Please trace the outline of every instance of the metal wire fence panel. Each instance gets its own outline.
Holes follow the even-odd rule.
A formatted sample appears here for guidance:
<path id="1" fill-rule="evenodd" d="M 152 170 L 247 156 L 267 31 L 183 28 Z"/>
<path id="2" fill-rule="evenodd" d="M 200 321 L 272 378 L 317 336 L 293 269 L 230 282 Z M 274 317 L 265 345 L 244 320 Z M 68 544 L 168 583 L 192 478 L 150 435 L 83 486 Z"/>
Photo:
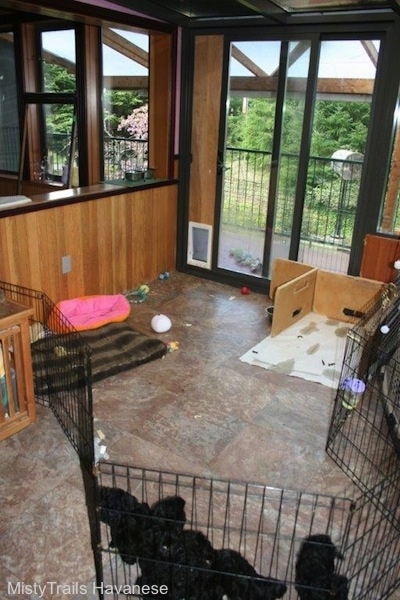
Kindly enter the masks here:
<path id="1" fill-rule="evenodd" d="M 400 584 L 400 501 L 398 475 L 394 473 L 392 477 L 386 479 L 359 498 L 354 511 L 348 538 L 349 542 L 344 551 L 347 562 L 348 570 L 352 575 L 353 598 L 374 600 L 388 598 Z"/>
<path id="2" fill-rule="evenodd" d="M 243 571 L 235 562 L 235 573 L 231 575 L 243 598 L 269 597 L 283 597 L 279 595 L 257 596 L 252 588 L 251 578 L 266 577 L 277 593 L 296 599 L 296 560 L 302 543 L 309 535 L 328 536 L 339 552 L 349 545 L 348 537 L 354 506 L 350 499 L 268 487 L 264 485 L 194 476 L 101 462 L 98 466 L 98 513 L 101 521 L 101 540 L 99 546 L 103 561 L 104 587 L 114 591 L 114 598 L 125 597 L 118 590 L 132 588 L 135 584 L 168 582 L 170 598 L 215 598 L 229 564 L 220 561 L 221 553 L 237 560 L 237 552 L 254 571 Z M 149 555 L 147 543 L 159 529 L 165 527 L 165 522 L 157 516 L 155 506 L 177 496 L 184 500 L 185 521 L 179 534 L 169 532 L 169 537 L 163 537 L 163 553 L 153 546 Z M 104 497 L 112 498 L 110 489 L 126 491 L 150 511 L 134 518 L 136 527 L 139 518 L 145 523 L 145 539 L 138 544 L 137 529 L 134 536 L 121 536 L 114 524 L 120 519 L 119 525 L 124 524 L 123 531 L 133 533 L 130 510 L 126 504 L 115 503 L 115 496 L 108 506 Z M 203 544 L 207 544 L 207 560 L 203 561 L 204 554 L 197 545 L 193 551 L 192 536 L 200 532 Z M 190 538 L 190 550 L 174 555 L 176 542 Z M 186 595 L 178 596 L 172 591 L 182 577 Z M 165 573 L 166 566 L 174 581 L 160 577 L 160 572 Z M 341 570 L 346 562 L 338 560 L 336 567 Z M 199 588 L 199 571 L 204 586 Z M 196 592 L 192 591 L 195 582 Z"/>
<path id="3" fill-rule="evenodd" d="M 6 298 L 34 309 L 34 314 L 30 321 L 30 335 L 35 398 L 39 404 L 50 406 L 68 438 L 84 464 L 91 470 L 94 460 L 93 434 L 92 384 L 91 379 L 91 351 L 81 336 L 50 299 L 42 292 L 6 282 L 0 282 L 0 290 Z M 50 356 L 56 360 L 48 360 Z"/>
<path id="4" fill-rule="evenodd" d="M 381 396 L 376 389 L 367 387 L 362 399 L 356 407 L 349 410 L 346 406 L 343 390 L 341 390 L 337 399 L 331 425 L 327 446 L 327 452 L 345 472 L 359 487 L 363 491 L 368 491 L 384 479 L 399 470 L 399 459 L 391 438 L 386 416 L 381 400 Z"/>
<path id="5" fill-rule="evenodd" d="M 399 454 L 395 439 L 398 437 L 399 399 L 400 366 L 398 362 L 398 350 L 400 319 L 400 293 L 394 286 L 389 286 L 365 311 L 363 318 L 349 331 L 339 386 L 337 390 L 327 441 L 327 452 L 363 491 L 370 491 L 384 479 L 399 471 Z M 357 382 L 363 391 L 355 401 L 348 403 L 348 382 Z"/>
<path id="6" fill-rule="evenodd" d="M 399 349 L 400 305 L 400 293 L 397 285 L 391 285 L 365 309 L 365 314 L 349 332 L 343 364 L 340 384 L 337 391 L 327 442 L 327 452 L 361 490 L 362 494 L 357 502 L 349 533 L 349 545 L 345 551 L 352 577 L 354 598 L 365 599 L 388 598 L 400 584 L 400 357 Z M 357 381 L 362 393 L 349 399 L 348 388 L 344 382 Z"/>
<path id="7" fill-rule="evenodd" d="M 400 458 L 400 349 L 396 348 L 395 352 L 386 367 L 384 367 L 382 375 L 382 392 L 381 399 L 390 434 L 396 451 Z"/>

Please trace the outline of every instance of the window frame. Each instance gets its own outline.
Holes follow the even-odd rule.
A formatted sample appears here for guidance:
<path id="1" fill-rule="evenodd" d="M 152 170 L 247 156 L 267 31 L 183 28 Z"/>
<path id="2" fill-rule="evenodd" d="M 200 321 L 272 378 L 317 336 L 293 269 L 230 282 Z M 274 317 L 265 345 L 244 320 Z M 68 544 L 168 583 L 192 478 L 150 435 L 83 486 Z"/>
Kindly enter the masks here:
<path id="1" fill-rule="evenodd" d="M 15 107 L 13 106 L 11 110 L 13 114 L 11 115 L 13 122 L 15 119 L 15 137 L 13 134 L 11 137 L 15 144 L 11 143 L 11 156 L 8 160 L 5 154 L 0 158 L 4 166 L 2 169 L 3 172 L 9 174 L 15 172 L 12 168 L 13 164 L 18 168 L 20 152 L 21 124 L 19 117 L 18 95 L 18 67 L 15 54 L 16 38 L 14 28 L 10 26 L 0 27 L 0 33 L 3 36 L 9 36 L 12 38 L 8 43 L 7 39 L 1 40 L 6 44 L 10 43 L 10 51 L 7 57 L 9 60 L 9 71 L 13 70 L 13 93 L 9 99 L 5 88 L 2 93 L 3 101 L 6 108 L 9 103 L 14 104 L 13 100 L 15 100 Z M 1 137 L 3 149 L 6 145 L 4 141 L 8 134 L 4 132 L 2 127 Z M 2 124 L 6 117 L 1 117 Z M 6 73 L 8 68 L 5 65 Z M 11 60 L 13 64 L 11 67 Z"/>
<path id="2" fill-rule="evenodd" d="M 175 87 L 177 54 L 177 27 L 138 16 L 137 19 L 111 11 L 102 11 L 101 21 L 95 15 L 82 21 L 79 13 L 63 13 L 63 20 L 44 17 L 23 21 L 17 26 L 19 45 L 15 47 L 16 60 L 21 66 L 19 74 L 20 104 L 21 140 L 26 94 L 40 94 L 43 77 L 40 58 L 41 54 L 40 34 L 44 31 L 75 28 L 77 134 L 79 153 L 79 178 L 81 187 L 102 182 L 104 177 L 102 110 L 102 26 L 140 31 L 149 35 L 149 74 L 148 78 L 149 98 L 149 148 L 152 148 L 149 163 L 156 168 L 156 177 L 165 180 L 174 179 L 173 168 L 174 130 L 176 93 Z M 43 140 L 40 136 L 41 120 L 31 118 L 27 126 L 26 155 L 24 159 L 24 179 L 33 179 L 28 166 L 40 155 Z M 47 92 L 56 99 L 57 93 Z"/>

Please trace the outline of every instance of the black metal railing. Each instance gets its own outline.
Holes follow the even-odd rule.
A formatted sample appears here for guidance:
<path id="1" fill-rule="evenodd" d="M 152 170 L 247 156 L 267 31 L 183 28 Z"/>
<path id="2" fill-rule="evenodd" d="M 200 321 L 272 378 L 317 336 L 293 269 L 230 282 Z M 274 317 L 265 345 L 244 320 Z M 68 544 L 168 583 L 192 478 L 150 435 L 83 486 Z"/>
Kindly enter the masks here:
<path id="1" fill-rule="evenodd" d="M 104 177 L 105 181 L 124 178 L 125 172 L 148 167 L 148 140 L 119 137 L 104 137 Z M 71 142 L 71 136 L 67 133 L 47 132 L 47 148 L 42 159 L 38 165 L 32 165 L 32 171 L 38 178 L 61 179 L 64 167 L 68 165 Z M 1 135 L 0 139 L 4 139 L 7 143 L 2 144 L 0 150 L 0 169 L 14 171 L 18 170 L 20 150 L 19 133 L 18 128 L 0 128 Z"/>
<path id="2" fill-rule="evenodd" d="M 126 171 L 132 171 L 138 169 L 145 169 L 148 165 L 148 140 L 126 138 L 120 137 L 110 137 L 104 139 L 104 175 L 105 181 L 124 178 Z"/>
<path id="3" fill-rule="evenodd" d="M 362 168 L 362 162 L 311 156 L 309 161 L 302 222 L 301 237 L 304 241 L 339 244 L 346 248 L 350 247 L 359 188 L 359 177 L 343 179 L 334 167 L 339 164 Z M 260 231 L 265 230 L 271 169 L 271 152 L 228 147 L 225 156 L 224 192 L 222 210 L 222 224 Z M 124 178 L 126 171 L 146 168 L 148 164 L 148 140 L 119 137 L 104 137 L 104 181 L 110 181 Z M 299 155 L 283 153 L 280 158 L 274 230 L 277 235 L 287 236 L 291 234 L 299 159 Z M 48 135 L 46 176 L 61 180 L 64 165 L 69 163 L 70 135 L 53 133 Z M 17 148 L 15 144 L 0 151 L 0 168 L 7 170 L 8 165 L 17 163 Z M 394 230 L 400 229 L 400 196 L 399 192 L 392 221 Z M 6 138 L 17 139 L 15 135 Z"/>
<path id="4" fill-rule="evenodd" d="M 350 247 L 359 188 L 359 177 L 344 180 L 334 168 L 335 164 L 348 164 L 353 168 L 356 164 L 361 172 L 362 162 L 341 160 L 311 156 L 309 162 L 302 223 L 301 238 L 306 241 L 326 242 L 339 241 L 345 247 Z M 271 153 L 245 149 L 227 148 L 225 166 L 224 194 L 222 213 L 222 221 L 224 225 L 262 231 L 265 229 L 271 170 Z M 282 154 L 279 167 L 275 220 L 274 232 L 278 235 L 289 235 L 292 229 L 299 156 L 291 154 Z"/>
<path id="5" fill-rule="evenodd" d="M 148 157 L 148 140 L 126 138 L 122 137 L 106 137 L 104 141 L 104 179 L 107 181 L 124 178 L 125 172 L 137 169 L 142 169 L 147 167 Z M 47 151 L 48 171 L 55 176 L 61 176 L 63 165 L 68 164 L 68 158 L 70 143 L 70 137 L 66 134 L 55 134 L 48 135 L 48 143 L 49 147 Z"/>

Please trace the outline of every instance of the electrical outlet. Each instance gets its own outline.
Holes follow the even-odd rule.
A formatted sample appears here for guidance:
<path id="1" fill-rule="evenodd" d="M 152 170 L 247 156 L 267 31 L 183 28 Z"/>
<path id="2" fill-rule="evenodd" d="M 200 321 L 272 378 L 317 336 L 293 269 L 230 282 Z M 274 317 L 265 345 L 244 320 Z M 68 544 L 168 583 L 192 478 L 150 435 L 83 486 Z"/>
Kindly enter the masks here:
<path id="1" fill-rule="evenodd" d="M 68 255 L 62 257 L 62 273 L 65 274 L 70 272 L 71 270 L 71 257 Z"/>

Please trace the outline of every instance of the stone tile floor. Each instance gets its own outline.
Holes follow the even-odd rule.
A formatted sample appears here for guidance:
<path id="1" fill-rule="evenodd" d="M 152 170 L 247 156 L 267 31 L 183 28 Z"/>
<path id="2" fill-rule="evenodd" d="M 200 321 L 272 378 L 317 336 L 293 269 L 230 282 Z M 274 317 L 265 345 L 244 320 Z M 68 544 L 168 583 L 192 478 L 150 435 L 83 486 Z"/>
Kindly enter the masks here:
<path id="1" fill-rule="evenodd" d="M 253 367 L 239 361 L 239 357 L 268 334 L 269 326 L 264 311 L 270 300 L 261 294 L 242 295 L 239 289 L 174 272 L 169 279 L 149 282 L 150 292 L 145 302 L 132 305 L 130 321 L 135 328 L 151 335 L 150 319 L 157 313 L 167 314 L 174 324 L 169 332 L 159 336 L 165 341 L 179 341 L 179 349 L 161 359 L 94 384 L 93 388 L 95 429 L 104 433 L 110 460 L 135 466 L 255 482 L 281 487 L 331 495 L 352 496 L 355 491 L 350 481 L 325 453 L 325 444 L 335 391 L 320 385 Z M 0 521 L 0 599 L 15 597 L 32 600 L 39 598 L 98 598 L 93 592 L 94 570 L 81 470 L 77 456 L 50 410 L 39 405 L 37 423 L 1 443 L 0 483 L 2 491 Z M 38 586 L 47 584 L 43 596 Z"/>

